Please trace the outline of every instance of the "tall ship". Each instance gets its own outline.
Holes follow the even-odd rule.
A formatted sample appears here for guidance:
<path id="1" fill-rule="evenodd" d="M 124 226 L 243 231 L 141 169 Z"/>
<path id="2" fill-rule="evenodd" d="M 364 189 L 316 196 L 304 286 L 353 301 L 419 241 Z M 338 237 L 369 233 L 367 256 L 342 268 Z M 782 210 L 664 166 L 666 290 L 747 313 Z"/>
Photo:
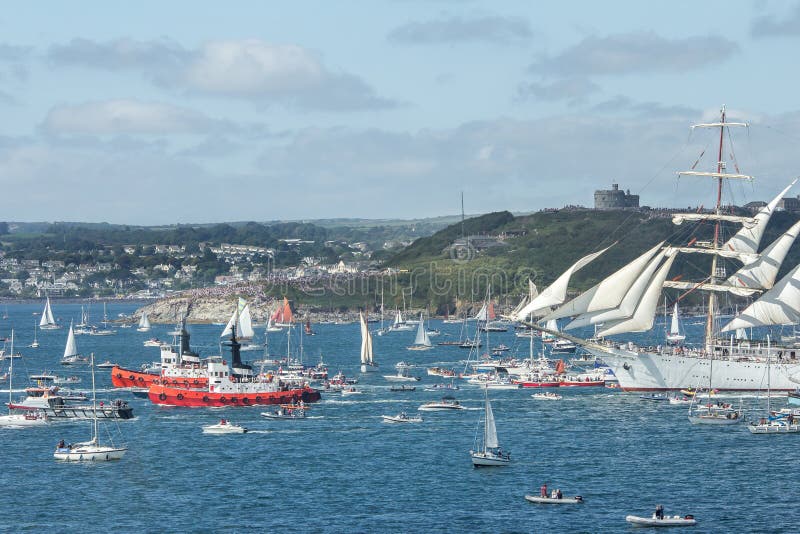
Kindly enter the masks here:
<path id="1" fill-rule="evenodd" d="M 208 382 L 206 386 L 201 388 L 188 388 L 154 382 L 148 389 L 148 396 L 153 404 L 192 407 L 250 406 L 257 405 L 307 403 L 318 402 L 321 398 L 320 392 L 306 385 L 298 386 L 282 381 L 277 377 L 269 375 L 265 376 L 254 373 L 252 366 L 242 363 L 240 353 L 241 346 L 236 337 L 236 328 L 234 324 L 230 340 L 223 344 L 230 349 L 230 364 L 220 356 L 207 359 L 207 370 Z"/>
<path id="2" fill-rule="evenodd" d="M 675 390 L 694 387 L 709 387 L 721 390 L 760 390 L 770 383 L 773 390 L 794 390 L 800 382 L 800 347 L 778 345 L 768 337 L 748 340 L 733 334 L 738 329 L 794 324 L 800 321 L 800 265 L 776 283 L 779 268 L 800 231 L 800 222 L 796 223 L 764 249 L 758 252 L 766 226 L 780 201 L 797 180 L 793 181 L 754 216 L 741 216 L 727 213 L 722 204 L 723 190 L 733 182 L 753 179 L 749 175 L 740 174 L 735 159 L 736 174 L 727 171 L 725 143 L 731 128 L 747 127 L 747 123 L 727 122 L 724 107 L 717 122 L 699 124 L 692 127 L 719 130 L 716 166 L 712 171 L 682 171 L 679 175 L 714 180 L 716 200 L 712 211 L 697 213 L 673 214 L 672 223 L 689 227 L 687 232 L 676 232 L 674 241 L 699 233 L 702 225 L 708 225 L 710 238 L 703 240 L 693 237 L 678 245 L 659 243 L 570 302 L 565 299 L 567 285 L 572 274 L 605 252 L 607 248 L 580 259 L 514 317 L 521 321 L 534 316 L 539 324 L 528 323 L 534 328 L 572 341 L 609 365 L 618 379 L 621 389 L 629 391 Z M 675 345 L 654 343 L 646 348 L 631 340 L 620 340 L 619 335 L 652 330 L 662 291 L 666 288 L 678 293 L 671 297 L 676 302 L 696 292 L 705 294 L 705 326 L 702 343 Z M 699 280 L 686 280 L 679 272 L 668 279 L 675 258 L 685 254 L 706 257 L 711 269 Z M 719 297 L 725 294 L 753 299 L 752 303 L 734 317 L 722 315 L 719 310 Z M 539 326 L 547 320 L 573 318 L 563 329 L 567 331 L 582 327 L 595 327 L 594 338 L 585 339 Z M 731 237 L 725 240 L 724 231 L 735 224 Z M 728 277 L 728 263 L 739 267 Z"/>
<path id="3" fill-rule="evenodd" d="M 188 387 L 204 387 L 208 385 L 208 371 L 206 366 L 201 363 L 199 354 L 190 349 L 190 336 L 186 328 L 186 320 L 184 316 L 180 324 L 177 347 L 167 344 L 161 345 L 160 364 L 160 369 L 158 373 L 147 372 L 115 366 L 111 369 L 112 386 L 120 388 L 148 388 L 155 381 Z"/>

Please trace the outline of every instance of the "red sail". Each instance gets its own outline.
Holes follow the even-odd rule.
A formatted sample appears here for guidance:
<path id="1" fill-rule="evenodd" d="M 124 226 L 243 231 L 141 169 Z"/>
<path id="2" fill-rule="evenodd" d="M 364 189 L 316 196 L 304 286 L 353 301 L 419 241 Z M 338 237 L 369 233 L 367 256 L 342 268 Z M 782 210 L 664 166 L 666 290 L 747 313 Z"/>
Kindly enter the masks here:
<path id="1" fill-rule="evenodd" d="M 291 308 L 288 299 L 284 296 L 284 303 L 283 307 L 282 320 L 279 322 L 285 323 L 289 323 L 293 322 L 293 316 Z"/>

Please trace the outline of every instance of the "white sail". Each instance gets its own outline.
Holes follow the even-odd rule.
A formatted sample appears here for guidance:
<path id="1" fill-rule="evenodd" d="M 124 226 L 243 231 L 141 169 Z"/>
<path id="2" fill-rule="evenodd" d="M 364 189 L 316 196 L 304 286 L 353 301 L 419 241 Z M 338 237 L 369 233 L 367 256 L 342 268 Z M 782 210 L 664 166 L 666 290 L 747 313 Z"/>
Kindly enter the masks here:
<path id="1" fill-rule="evenodd" d="M 488 305 L 484 302 L 481 308 L 478 312 L 474 317 L 473 319 L 479 321 L 486 321 L 488 316 L 487 306 Z"/>
<path id="2" fill-rule="evenodd" d="M 797 181 L 797 179 L 795 179 L 771 201 L 755 215 L 756 224 L 748 229 L 747 225 L 738 232 L 721 247 L 724 250 L 729 250 L 743 252 L 755 253 L 758 249 L 766 227 L 776 207 L 780 201 Z"/>
<path id="3" fill-rule="evenodd" d="M 737 340 L 744 341 L 748 340 L 748 337 L 745 328 L 737 328 L 735 334 L 735 339 Z"/>
<path id="4" fill-rule="evenodd" d="M 674 303 L 674 307 L 671 319 L 670 331 L 669 332 L 672 336 L 676 336 L 680 334 L 679 317 L 679 312 L 678 303 L 677 301 Z"/>
<path id="5" fill-rule="evenodd" d="M 420 314 L 420 318 L 415 340 L 413 345 L 418 345 L 422 346 L 431 347 L 432 345 L 426 330 L 422 314 Z"/>
<path id="6" fill-rule="evenodd" d="M 362 340 L 361 347 L 361 363 L 365 365 L 373 365 L 374 362 L 373 357 L 372 338 L 365 320 L 363 314 L 360 313 L 360 320 Z"/>
<path id="7" fill-rule="evenodd" d="M 396 309 L 396 314 L 394 322 L 394 326 L 398 326 L 403 323 L 402 317 L 401 314 L 398 309 L 397 311 Z"/>
<path id="8" fill-rule="evenodd" d="M 43 311 L 41 317 L 39 325 L 41 327 L 46 327 L 56 325 L 56 322 L 53 315 L 51 308 L 49 296 L 46 299 L 46 303 Z"/>
<path id="9" fill-rule="evenodd" d="M 798 265 L 769 290 L 763 294 L 760 298 L 749 306 L 738 316 L 722 328 L 722 332 L 751 327 L 775 325 L 786 325 L 800 322 L 800 265 Z"/>
<path id="10" fill-rule="evenodd" d="M 243 309 L 239 317 L 238 329 L 237 329 L 242 339 L 252 339 L 254 335 L 254 331 L 252 325 L 251 312 L 250 314 L 249 304 L 246 304 Z"/>
<path id="11" fill-rule="evenodd" d="M 78 355 L 78 351 L 72 324 L 70 324 L 69 332 L 68 333 L 68 337 L 65 348 L 63 358 L 66 358 Z"/>
<path id="12" fill-rule="evenodd" d="M 492 409 L 487 395 L 486 399 L 485 414 L 485 449 L 491 449 L 499 447 L 498 439 L 495 422 Z"/>
<path id="13" fill-rule="evenodd" d="M 800 232 L 800 220 L 761 252 L 758 259 L 754 262 L 744 266 L 726 280 L 725 284 L 737 287 L 763 289 L 768 289 L 772 288 L 780 268 L 789 250 Z"/>
<path id="14" fill-rule="evenodd" d="M 662 246 L 663 241 L 622 268 L 612 274 L 576 298 L 565 304 L 546 317 L 548 319 L 554 319 L 614 308 L 620 305 L 625 296 L 649 262 Z"/>
<path id="15" fill-rule="evenodd" d="M 151 327 L 148 316 L 147 317 L 147 312 L 143 312 L 138 325 L 138 331 L 149 331 Z"/>
<path id="16" fill-rule="evenodd" d="M 234 324 L 236 325 L 237 338 L 245 340 L 252 339 L 254 333 L 250 315 L 249 306 L 245 300 L 240 296 L 237 307 L 226 326 L 220 337 L 224 337 L 230 335 Z"/>
<path id="17" fill-rule="evenodd" d="M 652 328 L 657 307 L 663 283 L 676 256 L 675 254 L 670 254 L 664 263 L 653 277 L 637 306 L 635 311 L 630 318 L 621 320 L 610 324 L 606 323 L 603 329 L 596 334 L 600 337 L 627 332 L 637 332 L 646 331 Z"/>
<path id="18" fill-rule="evenodd" d="M 559 305 L 563 303 L 566 297 L 566 293 L 570 279 L 573 273 L 577 271 L 592 261 L 611 247 L 609 246 L 597 252 L 588 255 L 578 260 L 549 286 L 538 295 L 514 317 L 517 320 L 522 321 L 527 319 L 529 315 L 541 316 L 543 310 L 549 310 L 551 306 Z"/>
<path id="19" fill-rule="evenodd" d="M 565 326 L 564 330 L 570 330 L 581 327 L 591 325 L 595 325 L 612 321 L 616 321 L 630 317 L 634 314 L 637 305 L 648 287 L 654 273 L 660 264 L 663 258 L 666 253 L 666 249 L 659 251 L 639 276 L 627 293 L 618 307 L 610 310 L 604 310 L 580 315 L 571 322 Z"/>

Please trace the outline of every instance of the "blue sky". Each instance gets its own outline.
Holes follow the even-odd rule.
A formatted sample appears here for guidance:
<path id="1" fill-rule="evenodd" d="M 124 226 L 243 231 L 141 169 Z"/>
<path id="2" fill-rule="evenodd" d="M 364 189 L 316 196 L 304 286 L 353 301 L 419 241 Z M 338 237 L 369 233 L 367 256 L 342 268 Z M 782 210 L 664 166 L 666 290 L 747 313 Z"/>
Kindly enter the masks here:
<path id="1" fill-rule="evenodd" d="M 800 136 L 795 55 L 800 49 L 800 2 L 768 1 L 577 2 L 386 1 L 382 2 L 110 2 L 8 3 L 0 20 L 0 184 L 1 220 L 59 220 L 149 224 L 343 217 L 408 218 L 457 213 L 463 189 L 467 212 L 529 211 L 572 204 L 592 205 L 592 192 L 615 181 L 641 195 L 643 205 L 684 206 L 713 203 L 710 183 L 675 176 L 674 171 L 688 168 L 713 141 L 699 131 L 689 136 L 689 124 L 713 118 L 724 103 L 732 119 L 748 121 L 752 127 L 734 136 L 736 164 L 757 181 L 733 187 L 733 202 L 768 198 L 800 173 L 794 154 Z M 710 149 L 700 166 L 716 161 Z"/>

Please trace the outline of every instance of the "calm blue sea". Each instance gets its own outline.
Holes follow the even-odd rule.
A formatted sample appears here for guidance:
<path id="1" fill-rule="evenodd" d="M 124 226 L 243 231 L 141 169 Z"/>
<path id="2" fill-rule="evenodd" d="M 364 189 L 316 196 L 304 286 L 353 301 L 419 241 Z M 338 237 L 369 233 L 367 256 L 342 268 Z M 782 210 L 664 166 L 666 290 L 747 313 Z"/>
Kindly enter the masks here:
<path id="1" fill-rule="evenodd" d="M 60 532 L 239 532 L 258 531 L 347 532 L 617 532 L 630 530 L 623 518 L 628 514 L 650 515 L 658 502 L 664 505 L 667 514 L 693 514 L 700 522 L 693 532 L 796 532 L 797 463 L 800 435 L 753 436 L 742 426 L 731 428 L 698 427 L 688 424 L 685 408 L 640 401 L 639 396 L 606 389 L 563 389 L 560 403 L 531 400 L 529 390 L 490 392 L 501 444 L 511 452 L 513 463 L 506 468 L 473 469 L 468 456 L 482 411 L 482 390 L 463 384 L 455 396 L 471 409 L 453 413 L 426 413 L 420 425 L 384 425 L 380 415 L 415 411 L 419 405 L 442 395 L 421 388 L 438 380 L 417 369 L 423 378 L 416 392 L 392 393 L 381 374 L 394 374 L 394 364 L 402 359 L 420 365 L 455 365 L 470 352 L 456 347 L 439 347 L 427 352 L 407 351 L 415 332 L 400 332 L 373 339 L 381 372 L 361 377 L 362 396 L 324 395 L 305 421 L 269 421 L 259 416 L 260 408 L 186 409 L 157 407 L 126 392 L 110 392 L 110 372 L 98 370 L 99 396 L 127 398 L 135 408 L 136 419 L 104 427 L 131 447 L 123 461 L 91 465 L 59 464 L 51 456 L 57 440 L 78 441 L 90 438 L 89 423 L 61 423 L 34 429 L 0 429 L 0 487 L 4 487 L 0 529 L 14 533 L 56 529 Z M 38 332 L 41 349 L 28 349 L 42 304 L 8 305 L 9 319 L 0 321 L 0 337 L 16 331 L 17 347 L 25 357 L 14 366 L 16 387 L 28 375 L 45 370 L 83 376 L 82 389 L 91 388 L 88 368 L 59 368 L 68 330 Z M 305 361 L 316 363 L 322 354 L 331 371 L 358 375 L 359 325 L 316 325 L 317 336 L 304 338 Z M 142 347 L 142 341 L 155 335 L 165 340 L 173 325 L 156 325 L 149 334 L 123 328 L 113 337 L 77 336 L 79 350 L 134 368 L 158 358 L 158 349 Z M 536 493 L 542 482 L 586 499 L 583 506 L 536 506 L 524 500 L 525 493 Z M 218 354 L 219 325 L 191 325 L 192 345 L 206 355 Z M 246 426 L 253 432 L 234 436 L 202 435 L 201 427 L 222 417 Z M 53 303 L 54 314 L 64 325 L 80 316 L 80 305 Z M 528 345 L 509 334 L 492 334 L 492 345 L 502 342 L 527 355 Z M 460 326 L 432 323 L 444 333 L 433 342 L 458 337 Z M 136 305 L 109 302 L 108 316 L 133 312 Z M 285 350 L 285 334 L 269 335 L 274 351 Z M 103 307 L 94 305 L 91 316 L 99 321 Z M 743 399 L 748 408 L 761 400 L 751 395 Z M 8 397 L 7 386 L 0 386 L 0 395 Z M 256 359 L 261 353 L 250 352 L 243 355 Z"/>

